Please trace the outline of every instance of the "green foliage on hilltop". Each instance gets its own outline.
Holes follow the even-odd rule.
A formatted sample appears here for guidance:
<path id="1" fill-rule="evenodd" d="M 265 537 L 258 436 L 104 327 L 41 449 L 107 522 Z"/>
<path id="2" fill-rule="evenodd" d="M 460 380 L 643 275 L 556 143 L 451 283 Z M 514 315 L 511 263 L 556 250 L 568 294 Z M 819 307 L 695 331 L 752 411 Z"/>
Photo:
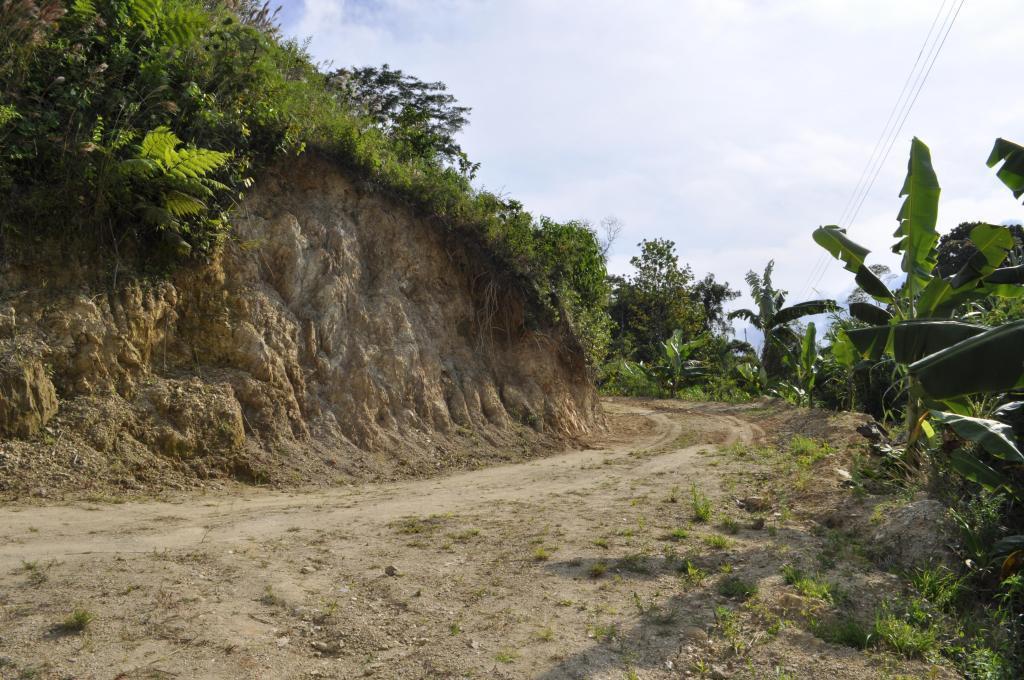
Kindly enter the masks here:
<path id="1" fill-rule="evenodd" d="M 564 314 L 594 362 L 603 357 L 607 336 L 604 259 L 595 235 L 585 224 L 536 220 L 518 203 L 471 186 L 476 167 L 454 141 L 469 115 L 439 83 L 425 82 L 388 67 L 321 72 L 299 41 L 283 39 L 267 6 L 251 0 L 8 0 L 0 4 L 0 246 L 11 257 L 33 252 L 39 244 L 56 240 L 87 247 L 136 271 L 165 271 L 173 265 L 211 258 L 229 232 L 229 215 L 264 166 L 314 148 L 369 182 L 480 245 L 495 270 L 532 289 L 530 295 L 552 314 Z"/>

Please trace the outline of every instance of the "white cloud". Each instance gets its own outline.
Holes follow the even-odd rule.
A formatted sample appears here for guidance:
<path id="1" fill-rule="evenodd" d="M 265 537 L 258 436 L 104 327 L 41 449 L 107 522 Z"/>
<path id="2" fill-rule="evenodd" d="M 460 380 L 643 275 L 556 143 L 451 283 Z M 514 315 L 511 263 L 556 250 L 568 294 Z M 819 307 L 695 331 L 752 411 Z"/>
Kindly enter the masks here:
<path id="1" fill-rule="evenodd" d="M 534 212 L 562 219 L 619 216 L 626 228 L 609 263 L 614 271 L 624 271 L 639 239 L 661 236 L 675 240 L 682 259 L 741 288 L 743 273 L 776 258 L 776 282 L 797 298 L 814 296 L 809 278 L 822 256 L 809 234 L 817 225 L 837 221 L 942 0 L 638 0 L 628 3 L 610 0 L 305 0 L 286 7 L 287 31 L 311 38 L 313 56 L 339 64 L 391 64 L 423 78 L 442 80 L 474 114 L 462 141 L 472 157 L 482 162 L 481 182 L 521 199 Z M 1012 56 L 1019 43 L 1019 5 L 1013 0 L 966 4 L 905 127 L 850 233 L 882 262 L 897 265 L 889 251 L 910 138 L 914 133 L 929 143 L 944 191 L 940 219 L 945 230 L 966 219 L 1008 220 L 1024 218 L 1024 211 L 983 164 L 994 137 L 1024 138 L 1024 96 Z M 820 293 L 839 296 L 850 289 L 850 275 L 833 263 L 817 281 Z"/>

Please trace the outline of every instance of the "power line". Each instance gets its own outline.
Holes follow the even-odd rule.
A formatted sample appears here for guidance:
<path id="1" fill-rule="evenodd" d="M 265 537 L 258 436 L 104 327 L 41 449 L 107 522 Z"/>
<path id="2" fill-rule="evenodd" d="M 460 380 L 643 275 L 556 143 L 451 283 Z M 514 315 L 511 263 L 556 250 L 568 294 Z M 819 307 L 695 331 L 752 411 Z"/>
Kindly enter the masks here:
<path id="1" fill-rule="evenodd" d="M 861 173 L 842 210 L 836 224 L 843 225 L 865 187 L 865 183 L 878 158 L 879 152 L 886 146 L 885 141 L 888 137 L 895 119 L 899 118 L 897 111 L 902 111 L 902 105 L 909 101 L 910 85 L 912 81 L 927 47 L 932 40 L 932 36 L 948 0 L 943 0 L 933 19 L 916 58 L 890 111 L 884 126 Z M 828 253 L 821 253 L 810 270 L 800 291 L 798 299 L 802 299 L 811 292 L 824 275 L 831 263 Z"/>
<path id="2" fill-rule="evenodd" d="M 952 4 L 942 24 L 945 30 L 940 27 L 941 40 L 937 36 L 925 60 L 928 65 L 917 77 L 911 89 L 914 93 L 912 98 L 908 99 L 898 116 L 899 124 L 890 136 L 883 155 L 875 167 L 870 180 L 862 192 L 854 210 L 847 223 L 847 227 L 852 226 L 858 216 L 861 209 L 904 126 L 933 68 L 953 26 L 966 0 L 961 0 L 954 11 Z M 811 288 L 815 288 L 820 282 L 828 268 L 826 265 Z M 926 45 L 930 38 L 935 24 L 933 19 L 933 24 L 926 39 Z M 946 4 L 944 0 L 938 14 Z M 917 62 L 911 73 L 916 70 Z"/>
<path id="3" fill-rule="evenodd" d="M 891 126 L 897 117 L 897 111 L 905 102 L 905 98 L 909 100 L 909 88 L 923 56 L 926 48 L 930 42 L 936 25 L 948 0 L 943 0 L 931 24 L 913 65 L 908 74 L 899 95 L 890 110 L 888 117 L 857 182 L 844 207 L 837 224 L 843 225 L 851 213 L 857 197 L 863 189 L 871 169 L 874 165 L 891 131 Z"/>
<path id="4" fill-rule="evenodd" d="M 932 70 L 954 24 L 966 0 L 961 0 L 949 22 L 934 54 L 912 99 L 907 107 L 899 126 L 890 141 L 889 145 L 866 190 L 850 220 L 849 225 L 853 224 L 859 214 L 860 210 L 880 172 L 882 166 L 889 155 L 898 137 Z"/>

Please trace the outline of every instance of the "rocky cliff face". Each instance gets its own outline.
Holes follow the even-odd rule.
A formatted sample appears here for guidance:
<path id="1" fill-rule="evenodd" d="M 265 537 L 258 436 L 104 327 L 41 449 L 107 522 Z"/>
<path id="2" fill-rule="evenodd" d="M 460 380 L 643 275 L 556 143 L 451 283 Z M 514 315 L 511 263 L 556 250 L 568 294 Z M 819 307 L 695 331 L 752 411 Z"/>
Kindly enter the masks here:
<path id="1" fill-rule="evenodd" d="M 269 172 L 237 212 L 233 236 L 215 262 L 157 282 L 131 282 L 110 291 L 69 285 L 49 286 L 40 273 L 9 265 L 0 280 L 0 491 L 20 493 L 64 488 L 178 486 L 229 476 L 250 481 L 330 483 L 351 478 L 383 478 L 469 465 L 508 455 L 526 456 L 587 432 L 601 421 L 599 406 L 581 357 L 557 328 L 530 328 L 527 299 L 458 237 L 389 198 L 357 185 L 325 160 L 309 157 Z"/>

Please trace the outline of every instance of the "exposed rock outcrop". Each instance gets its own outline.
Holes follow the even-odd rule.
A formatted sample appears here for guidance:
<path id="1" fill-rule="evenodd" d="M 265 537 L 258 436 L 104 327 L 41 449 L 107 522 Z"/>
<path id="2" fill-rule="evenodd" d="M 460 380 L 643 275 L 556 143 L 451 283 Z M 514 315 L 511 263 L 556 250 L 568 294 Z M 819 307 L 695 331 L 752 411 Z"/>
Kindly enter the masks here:
<path id="1" fill-rule="evenodd" d="M 2 274 L 0 341 L 0 431 L 29 438 L 50 420 L 59 441 L 44 447 L 17 440 L 0 441 L 0 487 L 14 492 L 36 486 L 181 484 L 226 473 L 249 480 L 308 481 L 418 474 L 446 467 L 469 465 L 511 449 L 524 455 L 583 434 L 601 422 L 600 408 L 583 360 L 561 329 L 541 323 L 529 295 L 459 236 L 386 196 L 357 184 L 325 160 L 311 156 L 268 173 L 236 212 L 233 235 L 215 261 L 156 282 L 135 281 L 104 292 L 83 285 L 49 288 L 36 273 L 11 266 Z"/>

